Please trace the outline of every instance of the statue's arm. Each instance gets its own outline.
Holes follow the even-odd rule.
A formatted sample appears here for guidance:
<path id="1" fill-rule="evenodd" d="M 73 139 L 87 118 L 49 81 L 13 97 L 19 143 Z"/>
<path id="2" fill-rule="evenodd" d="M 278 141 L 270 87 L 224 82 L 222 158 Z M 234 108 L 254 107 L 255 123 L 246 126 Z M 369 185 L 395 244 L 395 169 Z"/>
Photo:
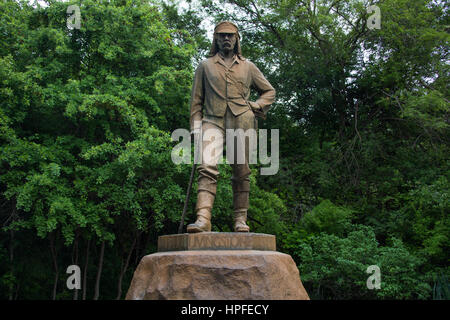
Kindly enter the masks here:
<path id="1" fill-rule="evenodd" d="M 264 118 L 271 107 L 271 105 L 275 100 L 275 94 L 276 94 L 275 90 L 262 73 L 253 63 L 250 63 L 250 66 L 252 78 L 252 87 L 256 89 L 259 94 L 259 98 L 255 102 L 251 102 L 252 108 L 256 110 L 256 114 L 261 113 Z"/>
<path id="2" fill-rule="evenodd" d="M 204 67 L 203 63 L 200 63 L 195 72 L 195 74 L 192 88 L 190 108 L 190 125 L 191 133 L 195 129 L 199 129 L 194 127 L 195 124 L 201 123 L 202 119 L 202 110 L 204 102 Z"/>

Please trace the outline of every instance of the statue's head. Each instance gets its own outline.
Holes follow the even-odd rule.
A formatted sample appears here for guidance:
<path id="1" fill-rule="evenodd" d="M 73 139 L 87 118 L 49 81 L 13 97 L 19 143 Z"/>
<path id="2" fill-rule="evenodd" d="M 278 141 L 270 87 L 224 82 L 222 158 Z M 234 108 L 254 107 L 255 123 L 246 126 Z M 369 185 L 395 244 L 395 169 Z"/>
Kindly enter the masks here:
<path id="1" fill-rule="evenodd" d="M 218 52 L 224 52 L 232 51 L 240 57 L 241 57 L 240 38 L 237 26 L 231 22 L 227 21 L 223 21 L 216 25 L 214 32 L 213 40 L 209 55 L 210 56 L 214 56 Z"/>

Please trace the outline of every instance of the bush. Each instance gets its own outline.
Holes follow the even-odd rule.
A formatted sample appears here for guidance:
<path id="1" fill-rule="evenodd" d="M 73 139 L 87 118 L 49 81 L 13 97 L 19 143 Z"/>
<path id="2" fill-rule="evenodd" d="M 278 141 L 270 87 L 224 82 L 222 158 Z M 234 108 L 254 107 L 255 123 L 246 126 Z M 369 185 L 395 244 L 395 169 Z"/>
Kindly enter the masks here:
<path id="1" fill-rule="evenodd" d="M 420 274 L 420 268 L 425 261 L 421 258 L 417 257 L 408 251 L 400 240 L 393 238 L 391 246 L 381 247 L 377 241 L 373 229 L 367 226 L 357 225 L 345 238 L 323 232 L 313 236 L 292 246 L 293 255 L 298 264 L 302 281 L 312 299 L 411 299 L 416 298 L 423 299 L 430 298 L 431 288 L 426 282 L 424 276 Z M 367 279 L 371 275 L 365 272 L 370 265 L 379 265 L 381 272 L 381 288 L 371 290 L 367 289 Z"/>
<path id="2" fill-rule="evenodd" d="M 352 210 L 342 207 L 337 206 L 329 200 L 323 200 L 320 204 L 313 208 L 313 210 L 305 215 L 302 220 L 302 227 L 309 233 L 316 234 L 323 232 L 330 234 L 342 235 L 351 227 Z"/>

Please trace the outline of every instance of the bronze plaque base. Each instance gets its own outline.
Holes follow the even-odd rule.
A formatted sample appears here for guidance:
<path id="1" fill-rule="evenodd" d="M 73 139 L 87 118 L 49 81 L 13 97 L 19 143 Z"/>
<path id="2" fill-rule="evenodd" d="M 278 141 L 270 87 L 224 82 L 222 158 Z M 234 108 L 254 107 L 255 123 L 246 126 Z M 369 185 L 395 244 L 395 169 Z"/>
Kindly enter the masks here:
<path id="1" fill-rule="evenodd" d="M 190 233 L 167 235 L 159 236 L 158 241 L 158 252 L 196 250 L 253 250 L 276 251 L 276 237 L 272 235 L 257 233 L 225 232 L 202 232 L 200 233 Z"/>

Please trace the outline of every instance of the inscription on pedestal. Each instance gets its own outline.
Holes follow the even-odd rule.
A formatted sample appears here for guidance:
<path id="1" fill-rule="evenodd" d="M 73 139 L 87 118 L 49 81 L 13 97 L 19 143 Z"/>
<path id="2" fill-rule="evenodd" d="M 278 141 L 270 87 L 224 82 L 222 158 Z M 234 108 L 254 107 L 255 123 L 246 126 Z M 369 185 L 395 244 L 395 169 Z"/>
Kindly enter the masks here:
<path id="1" fill-rule="evenodd" d="M 158 237 L 158 252 L 171 251 L 198 250 L 255 250 L 276 251 L 276 239 L 274 235 L 254 233 L 219 232 L 218 232 L 202 232 L 202 233 L 166 235 Z"/>

